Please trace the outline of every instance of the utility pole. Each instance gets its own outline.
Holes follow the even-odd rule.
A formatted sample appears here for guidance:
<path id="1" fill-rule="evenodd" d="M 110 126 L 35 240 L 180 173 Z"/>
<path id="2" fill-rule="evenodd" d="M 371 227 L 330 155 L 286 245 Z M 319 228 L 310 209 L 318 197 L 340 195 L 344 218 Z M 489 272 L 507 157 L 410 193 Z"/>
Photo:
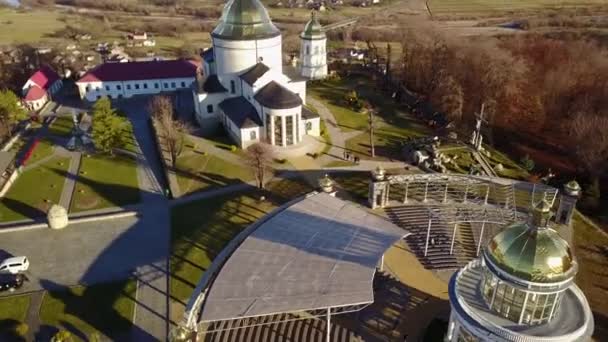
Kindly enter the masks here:
<path id="1" fill-rule="evenodd" d="M 375 158 L 374 134 L 374 128 L 375 122 L 374 109 L 373 109 L 370 104 L 367 109 L 368 111 L 368 119 L 370 136 L 371 157 Z"/>

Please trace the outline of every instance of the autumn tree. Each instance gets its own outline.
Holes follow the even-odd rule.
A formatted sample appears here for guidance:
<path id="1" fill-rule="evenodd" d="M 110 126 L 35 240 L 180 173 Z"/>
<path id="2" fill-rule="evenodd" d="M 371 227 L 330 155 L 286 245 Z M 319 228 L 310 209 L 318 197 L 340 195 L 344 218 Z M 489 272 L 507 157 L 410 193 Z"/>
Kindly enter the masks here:
<path id="1" fill-rule="evenodd" d="M 125 142 L 125 131 L 126 119 L 119 116 L 112 106 L 111 102 L 107 97 L 103 97 L 96 102 L 93 106 L 92 117 L 92 139 L 98 151 L 112 155 L 115 148 L 118 148 L 123 146 Z"/>
<path id="2" fill-rule="evenodd" d="M 597 179 L 601 173 L 608 168 L 608 116 L 604 116 L 592 113 L 584 113 L 580 112 L 574 115 L 571 125 L 572 147 L 577 160 L 593 181 Z"/>
<path id="3" fill-rule="evenodd" d="M 261 143 L 256 143 L 246 148 L 245 160 L 247 164 L 253 171 L 255 175 L 257 186 L 260 189 L 264 189 L 267 180 L 271 177 L 272 173 L 271 163 L 273 159 L 273 155 L 271 150 L 268 146 Z"/>
<path id="4" fill-rule="evenodd" d="M 173 104 L 170 98 L 166 96 L 155 96 L 150 103 L 149 110 L 152 115 L 153 122 L 159 139 L 169 155 L 172 168 L 176 168 L 177 159 L 181 154 L 183 150 L 185 142 L 185 135 L 191 131 L 191 127 L 185 122 L 174 118 Z"/>
<path id="5" fill-rule="evenodd" d="M 27 118 L 27 111 L 19 105 L 19 99 L 11 90 L 0 91 L 0 136 L 2 139 L 11 137 L 16 124 Z"/>

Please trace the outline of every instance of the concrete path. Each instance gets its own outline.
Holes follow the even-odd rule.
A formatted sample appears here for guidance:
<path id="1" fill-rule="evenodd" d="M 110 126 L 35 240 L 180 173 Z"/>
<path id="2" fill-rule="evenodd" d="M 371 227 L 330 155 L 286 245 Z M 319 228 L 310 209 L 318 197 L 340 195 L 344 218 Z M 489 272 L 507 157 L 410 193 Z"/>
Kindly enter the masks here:
<path id="1" fill-rule="evenodd" d="M 76 181 L 78 178 L 78 174 L 82 157 L 82 152 L 72 152 L 71 157 L 70 164 L 65 179 L 63 188 L 59 202 L 59 205 L 69 210 L 75 186 Z"/>
<path id="2" fill-rule="evenodd" d="M 26 337 L 26 341 L 35 341 L 36 334 L 40 331 L 40 321 L 39 314 L 41 306 L 45 291 L 38 291 L 31 293 L 30 297 L 30 301 L 28 309 L 24 323 L 26 323 L 28 327 L 28 331 Z"/>
<path id="3" fill-rule="evenodd" d="M 141 265 L 133 272 L 137 282 L 137 300 L 134 317 L 134 327 L 132 334 L 132 341 L 142 341 L 167 340 L 169 329 L 169 280 L 170 224 L 169 205 L 164 193 L 163 178 L 163 170 L 147 120 L 147 114 L 139 110 L 128 111 L 137 140 L 139 153 L 137 157 L 138 166 L 137 172 L 142 201 L 140 223 L 147 231 L 150 243 L 142 248 L 158 250 L 157 258 L 149 263 Z"/>
<path id="4" fill-rule="evenodd" d="M 325 121 L 326 125 L 325 125 L 331 138 L 331 142 L 332 146 L 328 152 L 328 154 L 334 156 L 339 159 L 344 154 L 346 143 L 346 138 L 344 133 L 338 125 L 335 118 L 331 112 L 322 102 L 315 99 L 311 97 L 307 97 L 307 103 L 315 108 L 322 119 Z"/>

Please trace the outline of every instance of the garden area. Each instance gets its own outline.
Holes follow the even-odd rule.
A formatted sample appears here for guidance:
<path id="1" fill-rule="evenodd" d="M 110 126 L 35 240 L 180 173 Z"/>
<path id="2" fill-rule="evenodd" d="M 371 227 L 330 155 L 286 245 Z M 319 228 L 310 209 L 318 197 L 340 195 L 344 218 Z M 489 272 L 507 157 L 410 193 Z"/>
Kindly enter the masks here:
<path id="1" fill-rule="evenodd" d="M 19 336 L 23 335 L 23 327 L 19 327 L 19 323 L 24 321 L 26 317 L 30 302 L 30 295 L 15 295 L 17 296 L 4 297 L 0 297 L 0 340 L 8 340 L 15 335 Z"/>
<path id="2" fill-rule="evenodd" d="M 245 166 L 237 164 L 212 154 L 206 152 L 204 147 L 199 147 L 192 136 L 185 144 L 184 149 L 177 159 L 175 172 L 177 181 L 180 191 L 180 195 L 183 195 L 202 190 L 207 190 L 232 184 L 247 182 L 253 180 L 253 174 L 249 168 Z M 218 148 L 225 151 L 230 156 L 234 156 L 234 162 L 238 161 L 242 158 L 243 152 L 241 149 L 236 149 L 228 142 L 218 138 L 215 142 L 204 139 L 202 144 L 212 143 Z"/>
<path id="3" fill-rule="evenodd" d="M 52 204 L 58 203 L 64 186 L 65 178 L 70 161 L 70 158 L 61 158 L 57 157 L 45 162 L 38 166 L 23 172 L 17 179 L 6 194 L 0 201 L 0 221 L 4 222 L 39 217 L 43 217 Z"/>
<path id="4" fill-rule="evenodd" d="M 369 116 L 366 111 L 366 107 L 370 107 L 375 111 L 374 128 L 374 142 L 376 154 L 379 160 L 398 158 L 402 141 L 409 137 L 418 137 L 430 134 L 431 130 L 421 121 L 415 118 L 402 107 L 377 89 L 367 78 L 360 76 L 350 76 L 345 78 L 331 79 L 313 84 L 310 88 L 309 95 L 321 102 L 332 112 L 340 129 L 346 133 L 358 131 L 362 133 L 352 137 L 346 141 L 346 148 L 363 157 L 369 157 L 371 150 L 368 131 L 369 123 Z"/>
<path id="5" fill-rule="evenodd" d="M 140 193 L 137 174 L 137 163 L 132 157 L 121 155 L 110 156 L 98 154 L 99 155 L 83 156 L 81 162 L 79 174 L 77 179 L 71 203 L 70 212 L 74 212 L 111 207 L 119 207 L 139 202 L 140 198 Z"/>

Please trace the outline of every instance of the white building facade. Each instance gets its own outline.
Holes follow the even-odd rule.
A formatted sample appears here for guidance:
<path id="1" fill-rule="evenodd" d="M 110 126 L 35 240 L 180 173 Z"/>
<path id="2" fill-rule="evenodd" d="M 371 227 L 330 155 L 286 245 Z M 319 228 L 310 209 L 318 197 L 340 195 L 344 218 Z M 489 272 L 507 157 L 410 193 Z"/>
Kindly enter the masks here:
<path id="1" fill-rule="evenodd" d="M 194 62 L 187 60 L 169 60 L 165 61 L 153 61 L 118 63 L 105 63 L 99 65 L 88 72 L 76 82 L 80 98 L 92 102 L 104 97 L 112 99 L 128 98 L 137 95 L 151 95 L 166 92 L 191 89 L 196 79 L 198 66 Z"/>
<path id="2" fill-rule="evenodd" d="M 230 0 L 226 5 L 218 25 L 211 33 L 212 47 L 203 53 L 203 76 L 199 77 L 194 95 L 196 119 L 203 128 L 221 124 L 238 146 L 245 148 L 253 143 L 262 141 L 275 146 L 290 146 L 300 144 L 305 134 L 319 136 L 320 117 L 304 107 L 306 96 L 306 79 L 289 77 L 283 73 L 282 39 L 280 31 L 272 23 L 264 6 L 257 0 Z"/>
<path id="3" fill-rule="evenodd" d="M 313 11 L 311 16 L 311 20 L 307 23 L 304 30 L 300 36 L 301 43 L 300 54 L 300 71 L 302 76 L 311 79 L 322 79 L 326 77 L 328 72 L 327 65 L 327 56 L 326 51 L 327 39 L 326 34 L 323 28 L 317 20 L 315 12 Z"/>
<path id="4" fill-rule="evenodd" d="M 61 77 L 52 69 L 48 66 L 43 66 L 32 75 L 25 83 L 22 88 L 23 103 L 28 110 L 39 111 L 61 88 L 63 83 Z"/>

